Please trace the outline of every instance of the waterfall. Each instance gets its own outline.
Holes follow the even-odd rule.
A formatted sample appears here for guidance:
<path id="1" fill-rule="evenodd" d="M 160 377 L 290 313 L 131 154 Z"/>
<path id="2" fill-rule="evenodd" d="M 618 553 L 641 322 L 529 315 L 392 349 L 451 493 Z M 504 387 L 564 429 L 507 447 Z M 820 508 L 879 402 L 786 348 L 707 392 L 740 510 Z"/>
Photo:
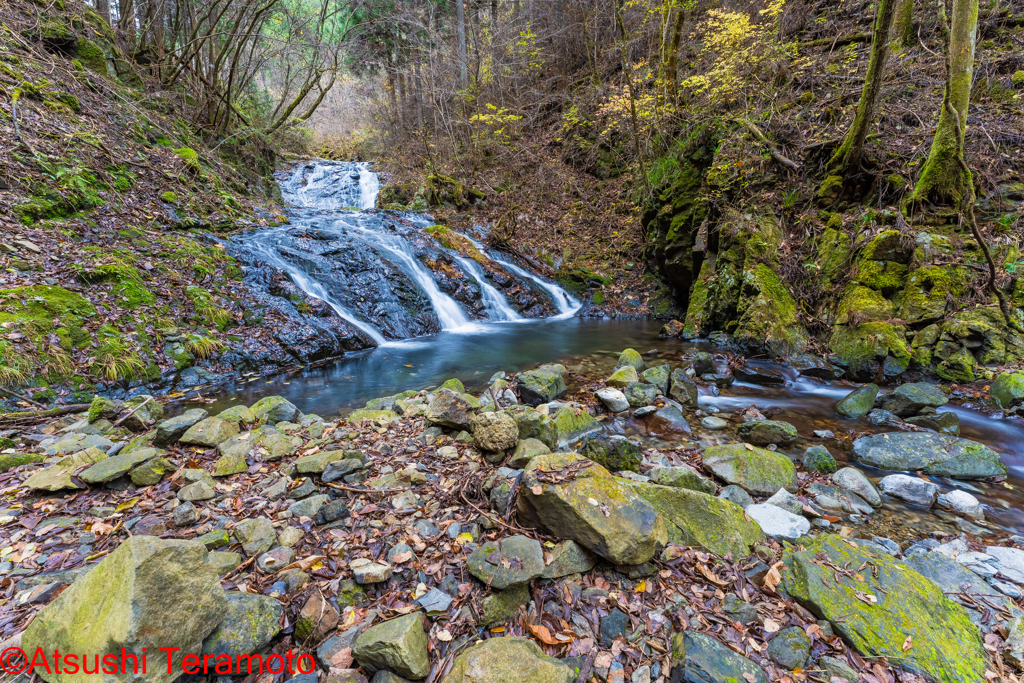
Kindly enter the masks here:
<path id="1" fill-rule="evenodd" d="M 520 321 L 524 319 L 508 303 L 507 298 L 485 279 L 485 273 L 480 265 L 468 258 L 456 257 L 456 259 L 464 269 L 472 275 L 480 285 L 483 303 L 492 321 Z"/>
<path id="2" fill-rule="evenodd" d="M 288 202 L 306 208 L 322 210 L 336 210 L 352 207 L 363 209 L 374 208 L 379 187 L 379 180 L 377 174 L 371 171 L 367 162 L 353 163 L 343 162 L 318 161 L 299 165 L 293 168 L 282 185 L 282 193 Z"/>

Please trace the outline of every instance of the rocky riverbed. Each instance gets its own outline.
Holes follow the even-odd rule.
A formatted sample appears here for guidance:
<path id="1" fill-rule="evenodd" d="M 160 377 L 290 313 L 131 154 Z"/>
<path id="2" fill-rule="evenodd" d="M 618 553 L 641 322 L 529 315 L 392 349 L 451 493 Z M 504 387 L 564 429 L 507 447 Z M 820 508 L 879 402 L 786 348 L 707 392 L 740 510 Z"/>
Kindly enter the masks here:
<path id="1" fill-rule="evenodd" d="M 948 412 L 949 391 L 931 384 L 851 387 L 835 400 L 836 419 L 858 419 L 851 430 L 810 429 L 761 403 L 712 400 L 734 382 L 764 388 L 780 382 L 778 369 L 694 350 L 665 363 L 627 348 L 608 371 L 548 364 L 513 375 L 497 372 L 482 391 L 468 392 L 459 380 L 369 401 L 343 418 L 304 414 L 283 396 L 166 417 L 159 402 L 142 396 L 125 403 L 97 397 L 87 413 L 59 417 L 19 434 L 0 457 L 5 509 L 0 510 L 0 634 L 6 646 L 84 653 L 181 647 L 180 654 L 209 655 L 209 671 L 190 680 L 299 681 L 561 682 L 864 681 L 1017 681 L 1024 652 L 1024 543 L 989 501 L 1008 475 L 1000 450 L 959 435 L 959 413 Z M 290 652 L 316 664 L 312 673 L 218 676 L 217 657 Z M 990 398 L 1012 416 L 1024 400 L 1024 375 L 1007 373 L 991 383 Z M 805 361 L 802 373 L 824 371 Z M 67 680 L 36 670 L 44 680 Z"/>

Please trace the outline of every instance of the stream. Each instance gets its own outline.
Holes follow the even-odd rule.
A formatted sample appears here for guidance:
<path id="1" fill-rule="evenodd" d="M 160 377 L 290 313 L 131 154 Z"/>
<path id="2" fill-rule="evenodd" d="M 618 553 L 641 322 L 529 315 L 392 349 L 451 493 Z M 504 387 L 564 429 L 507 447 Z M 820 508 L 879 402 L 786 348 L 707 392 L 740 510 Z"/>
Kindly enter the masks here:
<path id="1" fill-rule="evenodd" d="M 373 210 L 380 181 L 365 163 L 314 162 L 281 173 L 282 192 L 289 203 L 289 225 L 250 233 L 242 238 L 241 247 L 248 257 L 280 271 L 307 295 L 323 301 L 365 341 L 363 350 L 347 351 L 342 358 L 271 378 L 255 375 L 225 386 L 202 404 L 212 410 L 274 394 L 284 396 L 301 410 L 327 417 L 359 407 L 370 399 L 439 384 L 455 376 L 472 392 L 480 392 L 495 372 L 513 373 L 553 361 L 567 365 L 579 382 L 607 378 L 624 348 L 637 348 L 648 366 L 679 363 L 681 355 L 696 349 L 712 352 L 718 365 L 724 369 L 730 356 L 719 347 L 657 336 L 663 322 L 582 319 L 575 316 L 581 303 L 556 284 L 508 256 L 487 249 L 478 235 L 463 235 L 485 258 L 476 258 L 445 247 L 425 230 L 434 223 L 429 216 Z M 738 414 L 753 404 L 772 418 L 793 423 L 802 437 L 797 444 L 781 450 L 798 460 L 808 445 L 825 444 L 842 466 L 854 464 L 875 480 L 887 474 L 849 461 L 849 443 L 862 434 L 893 431 L 867 421 L 841 418 L 834 411 L 835 404 L 858 385 L 803 376 L 784 365 L 758 361 L 781 370 L 787 376 L 784 385 L 757 385 L 738 381 L 716 392 L 702 388 L 701 409 L 733 420 L 728 430 L 702 430 L 699 417 L 688 414 L 693 438 L 667 443 L 645 433 L 642 421 L 606 416 L 606 430 L 638 439 L 648 448 L 703 447 L 737 440 Z M 992 537 L 1024 531 L 1021 488 L 1024 484 L 1024 423 L 978 404 L 958 405 L 952 402 L 939 409 L 959 415 L 962 437 L 982 442 L 999 452 L 1010 471 L 1006 483 L 958 482 L 932 476 L 944 491 L 961 487 L 983 501 Z M 871 520 L 873 533 L 897 539 L 933 533 L 959 534 L 954 518 L 888 498 Z M 824 440 L 811 436 L 815 430 L 832 430 L 837 438 Z"/>

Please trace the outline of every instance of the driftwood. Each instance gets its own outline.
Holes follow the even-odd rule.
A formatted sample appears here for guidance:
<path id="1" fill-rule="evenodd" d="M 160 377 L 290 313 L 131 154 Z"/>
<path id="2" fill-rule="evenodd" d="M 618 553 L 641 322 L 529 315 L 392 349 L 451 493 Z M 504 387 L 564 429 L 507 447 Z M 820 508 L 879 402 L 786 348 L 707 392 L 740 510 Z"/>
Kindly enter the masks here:
<path id="1" fill-rule="evenodd" d="M 36 424 L 47 418 L 62 416 L 71 413 L 80 412 L 88 409 L 91 404 L 72 404 L 74 405 L 62 406 L 48 410 L 36 411 L 28 411 L 0 414 L 0 426 L 22 426 Z"/>

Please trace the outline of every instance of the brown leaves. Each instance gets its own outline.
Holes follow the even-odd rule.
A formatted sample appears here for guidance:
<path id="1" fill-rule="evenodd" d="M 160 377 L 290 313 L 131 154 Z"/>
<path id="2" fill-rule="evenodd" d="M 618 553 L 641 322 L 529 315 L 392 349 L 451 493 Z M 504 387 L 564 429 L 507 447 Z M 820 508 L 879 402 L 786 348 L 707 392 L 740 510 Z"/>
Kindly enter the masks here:
<path id="1" fill-rule="evenodd" d="M 765 589 L 774 592 L 782 579 L 781 574 L 781 569 L 785 566 L 781 560 L 773 564 L 764 578 L 763 585 Z"/>

